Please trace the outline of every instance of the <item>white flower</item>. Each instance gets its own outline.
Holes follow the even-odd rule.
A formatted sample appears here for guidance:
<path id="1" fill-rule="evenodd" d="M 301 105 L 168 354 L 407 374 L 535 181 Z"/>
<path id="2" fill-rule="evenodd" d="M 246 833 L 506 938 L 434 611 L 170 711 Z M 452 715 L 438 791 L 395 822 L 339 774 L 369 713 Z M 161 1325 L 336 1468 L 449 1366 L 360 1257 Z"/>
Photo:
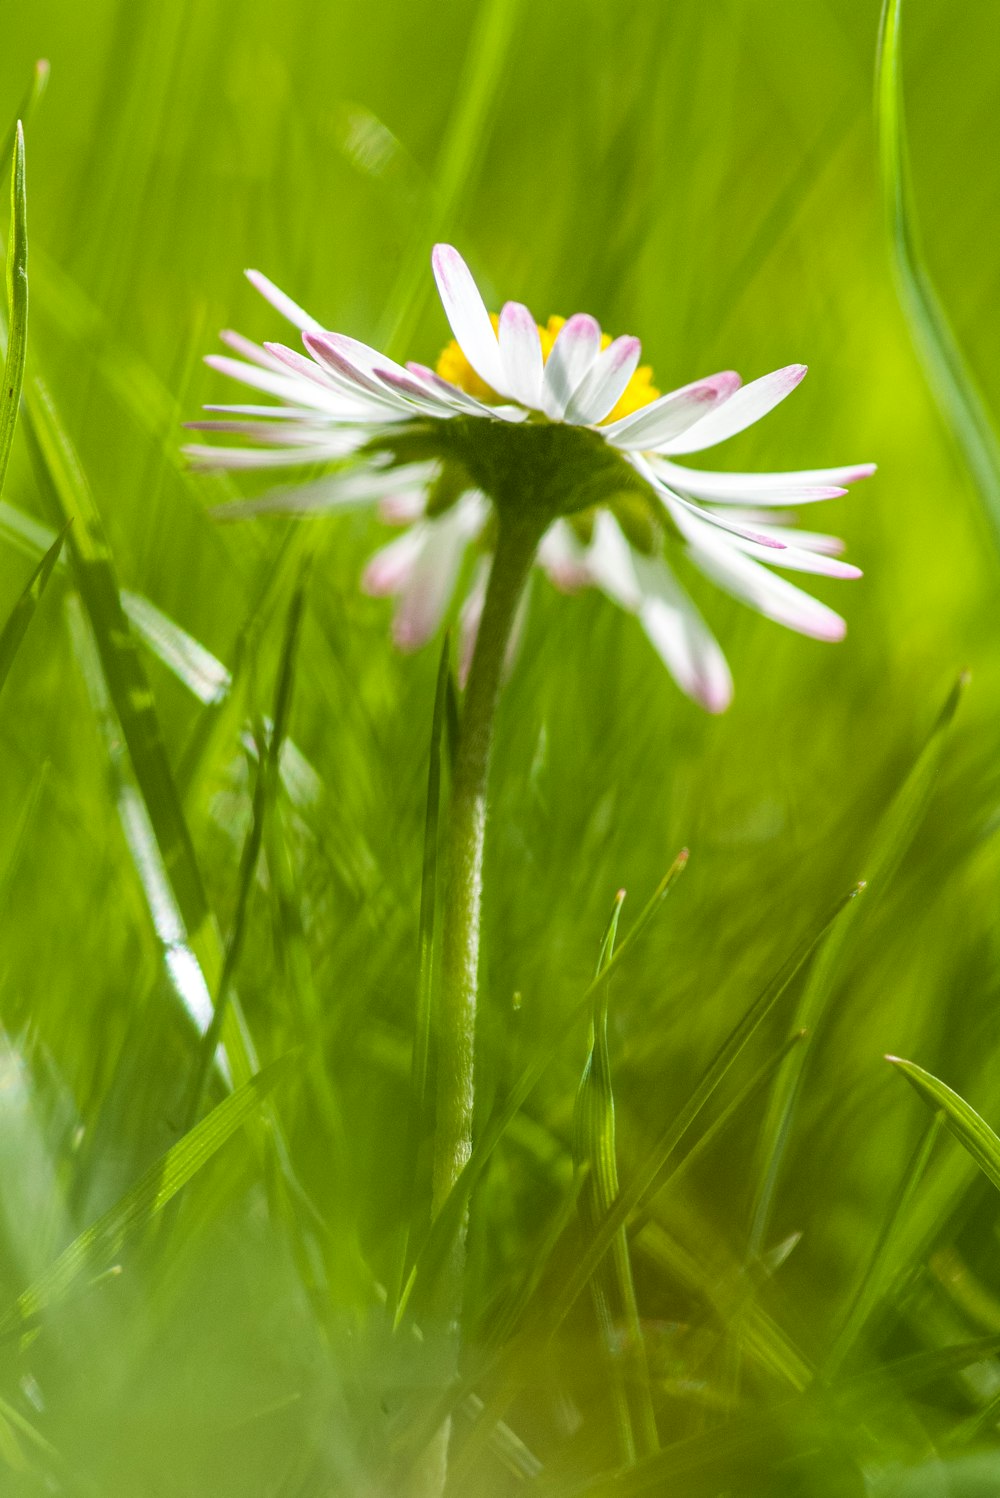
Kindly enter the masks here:
<path id="1" fill-rule="evenodd" d="M 539 327 L 527 307 L 510 301 L 491 319 L 465 262 L 452 246 L 438 245 L 431 263 L 454 339 L 433 369 L 413 363 L 403 367 L 353 338 L 325 330 L 259 272 L 247 272 L 253 285 L 302 333 L 305 354 L 271 342 L 261 347 L 229 331 L 222 339 L 240 358 L 211 356 L 208 363 L 281 403 L 212 407 L 226 416 L 193 425 L 248 438 L 253 447 L 191 446 L 187 452 L 202 465 L 237 469 L 338 462 L 367 450 L 369 467 L 335 482 L 334 502 L 381 499 L 383 516 L 410 527 L 371 559 L 364 580 L 370 592 L 396 596 L 395 639 L 402 648 L 416 648 L 432 636 L 450 605 L 470 545 L 483 552 L 460 615 L 460 662 L 468 663 L 486 588 L 494 505 L 507 484 L 504 465 L 524 469 L 542 449 L 530 429 L 585 432 L 588 439 L 543 438 L 548 491 L 563 489 L 536 557 L 554 585 L 567 591 L 592 584 L 637 618 L 680 687 L 710 711 L 722 711 L 731 699 L 731 675 L 719 646 L 667 563 L 668 551 L 683 555 L 714 582 L 774 621 L 821 640 L 840 640 L 846 627 L 838 615 L 767 567 L 845 578 L 860 577 L 858 569 L 840 560 L 837 538 L 793 529 L 787 507 L 841 496 L 846 484 L 874 472 L 870 464 L 788 473 L 757 474 L 710 472 L 679 465 L 675 459 L 710 448 L 757 422 L 790 393 L 807 373 L 804 365 L 789 365 L 744 386 L 736 373 L 722 372 L 661 396 L 632 336 L 609 339 L 591 316 L 580 314 Z"/>

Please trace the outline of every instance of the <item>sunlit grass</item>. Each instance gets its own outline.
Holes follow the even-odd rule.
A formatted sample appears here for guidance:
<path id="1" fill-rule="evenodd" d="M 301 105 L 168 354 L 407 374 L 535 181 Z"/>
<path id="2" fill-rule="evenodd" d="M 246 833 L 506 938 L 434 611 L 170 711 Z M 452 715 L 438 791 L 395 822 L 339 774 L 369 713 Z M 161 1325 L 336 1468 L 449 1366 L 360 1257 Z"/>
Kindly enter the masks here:
<path id="1" fill-rule="evenodd" d="M 445 1412 L 455 1414 L 451 1498 L 459 1494 L 975 1495 L 1000 1486 L 1000 1285 L 997 1244 L 1000 819 L 996 552 L 985 517 L 999 268 L 987 215 L 999 189 L 989 9 L 903 6 L 900 49 L 881 52 L 881 158 L 871 113 L 879 16 L 868 4 L 468 5 L 341 7 L 130 6 L 106 0 L 0 16 L 0 120 L 6 173 L 25 117 L 30 303 L 23 397 L 0 391 L 0 1457 L 0 1492 L 117 1498 L 405 1493 L 405 1472 Z M 461 1189 L 432 1232 L 428 1218 L 436 808 L 448 789 L 450 687 L 438 653 L 394 654 L 384 605 L 356 587 L 381 526 L 366 513 L 217 520 L 217 509 L 263 489 L 183 467 L 180 424 L 222 389 L 200 362 L 224 325 L 275 334 L 239 273 L 256 263 L 332 326 L 431 361 L 447 333 L 426 291 L 429 243 L 444 236 L 525 302 L 638 332 L 663 387 L 733 364 L 749 376 L 801 357 L 812 373 L 778 417 L 732 442 L 732 468 L 876 458 L 881 472 L 837 512 L 865 581 L 850 586 L 847 642 L 832 648 L 789 635 L 703 588 L 696 596 L 732 662 L 737 701 L 715 721 L 680 697 L 632 620 L 536 583 L 528 636 L 501 707 L 489 853 L 476 1150 Z M 426 1310 L 466 1195 L 472 1201 L 463 1368 L 448 1385 Z M 935 300 L 897 301 L 882 195 L 919 222 L 895 220 L 897 272 L 930 278 Z M 894 187 L 898 80 L 907 95 L 908 191 Z M 613 964 L 592 981 L 609 914 L 626 888 Z M 909 341 L 915 327 L 946 391 L 943 418 Z M 23 309 L 16 274 L 4 317 L 15 371 Z M 15 269 L 24 247 L 24 194 L 2 233 Z M 213 1004 L 232 1075 L 209 1064 Z M 573 1114 L 589 1051 L 591 1091 Z"/>

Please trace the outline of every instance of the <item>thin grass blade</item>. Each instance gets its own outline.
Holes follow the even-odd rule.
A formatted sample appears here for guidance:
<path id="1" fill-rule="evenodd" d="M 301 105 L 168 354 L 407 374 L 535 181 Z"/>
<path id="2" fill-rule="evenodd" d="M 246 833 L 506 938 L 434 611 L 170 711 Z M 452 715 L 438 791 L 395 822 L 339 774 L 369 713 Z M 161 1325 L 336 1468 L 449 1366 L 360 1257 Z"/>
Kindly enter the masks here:
<path id="1" fill-rule="evenodd" d="M 59 1301 L 83 1273 L 97 1274 L 109 1265 L 129 1239 L 142 1230 L 213 1157 L 239 1127 L 253 1114 L 276 1085 L 287 1075 L 294 1057 L 290 1053 L 269 1065 L 224 1099 L 210 1114 L 160 1157 L 121 1199 L 74 1240 L 53 1263 L 0 1318 L 0 1337 L 15 1332 Z"/>
<path id="2" fill-rule="evenodd" d="M 969 679 L 963 672 L 954 685 L 910 771 L 879 820 L 865 861 L 868 869 L 862 887 L 879 894 L 891 880 L 911 844 L 924 817 L 940 767 L 948 732 Z M 759 1181 L 749 1237 L 750 1255 L 758 1256 L 766 1238 L 778 1182 L 796 1110 L 808 1052 L 807 1046 L 778 1078 L 761 1134 Z M 808 978 L 794 1020 L 795 1029 L 806 1029 L 813 1037 L 827 1005 L 850 940 L 863 907 L 860 902 L 833 928 Z M 871 905 L 870 895 L 863 904 Z"/>
<path id="3" fill-rule="evenodd" d="M 8 674 L 60 555 L 66 534 L 65 527 L 38 565 L 25 587 L 0 633 L 0 692 L 5 684 Z"/>
<path id="4" fill-rule="evenodd" d="M 894 1056 L 887 1056 L 887 1060 L 900 1070 L 929 1108 L 941 1113 L 944 1125 L 962 1145 L 993 1185 L 1000 1191 L 1000 1138 L 994 1131 L 966 1101 L 943 1082 L 914 1063 Z"/>
<path id="5" fill-rule="evenodd" d="M 18 120 L 14 136 L 11 188 L 11 217 L 7 261 L 7 342 L 2 386 L 0 390 L 0 494 L 2 494 L 15 432 L 23 382 L 27 347 L 28 291 L 28 248 L 24 137 L 22 124 Z"/>
<path id="6" fill-rule="evenodd" d="M 996 543 L 1000 546 L 1000 445 L 989 409 L 957 341 L 926 266 L 920 244 L 909 179 L 901 75 L 900 21 L 902 0 L 885 0 L 882 12 L 876 82 L 876 112 L 884 205 L 899 298 L 921 363 L 944 420 L 962 454 L 974 480 Z"/>

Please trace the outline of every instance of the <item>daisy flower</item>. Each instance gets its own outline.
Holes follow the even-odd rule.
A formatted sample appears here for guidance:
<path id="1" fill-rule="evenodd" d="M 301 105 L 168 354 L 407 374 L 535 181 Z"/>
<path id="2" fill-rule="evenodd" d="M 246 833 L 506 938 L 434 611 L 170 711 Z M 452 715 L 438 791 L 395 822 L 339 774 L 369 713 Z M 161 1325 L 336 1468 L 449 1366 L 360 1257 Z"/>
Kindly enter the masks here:
<path id="1" fill-rule="evenodd" d="M 844 495 L 845 485 L 875 471 L 871 464 L 778 473 L 733 473 L 693 468 L 677 460 L 712 448 L 763 418 L 801 382 L 807 368 L 795 363 L 745 384 L 728 370 L 663 394 L 656 388 L 636 337 L 609 338 L 592 316 L 580 313 L 539 326 L 526 306 L 512 301 L 491 317 L 463 258 L 450 246 L 438 245 L 431 256 L 435 280 L 454 337 L 432 368 L 414 362 L 404 367 L 350 336 L 326 330 L 258 271 L 247 272 L 252 283 L 302 334 L 303 351 L 223 333 L 232 356 L 209 356 L 210 365 L 280 403 L 208 407 L 219 414 L 194 426 L 245 438 L 252 446 L 189 446 L 198 464 L 229 469 L 341 462 L 364 452 L 370 462 L 334 487 L 333 502 L 381 501 L 382 516 L 407 528 L 372 558 L 363 580 L 371 593 L 396 597 L 394 639 L 404 650 L 418 647 L 433 635 L 452 602 L 470 547 L 480 554 L 460 610 L 460 668 L 467 673 L 486 597 L 498 527 L 505 515 L 532 530 L 533 558 L 558 588 L 569 591 L 592 585 L 636 617 L 681 689 L 713 713 L 728 707 L 733 687 L 725 656 L 670 565 L 682 557 L 723 589 L 778 623 L 823 641 L 843 638 L 842 617 L 778 574 L 787 571 L 856 579 L 859 569 L 840 559 L 842 544 L 834 537 L 794 527 L 793 507 Z"/>

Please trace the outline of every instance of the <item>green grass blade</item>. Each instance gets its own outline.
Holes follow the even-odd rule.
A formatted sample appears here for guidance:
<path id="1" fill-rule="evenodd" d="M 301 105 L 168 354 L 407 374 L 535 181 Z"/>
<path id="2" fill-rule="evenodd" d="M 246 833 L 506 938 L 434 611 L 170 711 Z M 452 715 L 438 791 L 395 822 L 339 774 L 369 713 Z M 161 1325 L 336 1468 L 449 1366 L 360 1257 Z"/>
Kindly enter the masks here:
<path id="1" fill-rule="evenodd" d="M 858 1339 L 892 1277 L 893 1266 L 889 1255 L 899 1226 L 906 1218 L 909 1207 L 922 1180 L 942 1126 L 943 1114 L 938 1110 L 918 1144 L 893 1200 L 863 1278 L 841 1328 L 834 1341 L 823 1367 L 823 1378 L 833 1378 Z"/>
<path id="2" fill-rule="evenodd" d="M 964 673 L 954 685 L 909 773 L 878 822 L 867 856 L 864 885 L 878 895 L 892 878 L 910 846 L 923 819 L 938 773 L 949 730 L 968 681 Z M 773 1093 L 761 1136 L 759 1182 L 749 1238 L 751 1256 L 758 1256 L 766 1237 L 777 1186 L 797 1106 L 808 1050 L 807 1046 L 780 1076 Z M 832 929 L 806 984 L 793 1022 L 796 1029 L 806 1029 L 812 1037 L 821 1021 L 849 941 L 856 928 L 862 907 L 860 902 Z"/>
<path id="3" fill-rule="evenodd" d="M 624 1225 L 614 1237 L 609 1255 L 599 1265 L 590 1286 L 608 1374 L 623 1462 L 627 1466 L 658 1448 L 658 1437 L 643 1336 Z M 574 1136 L 575 1167 L 583 1177 L 579 1200 L 580 1215 L 586 1234 L 592 1235 L 614 1204 L 619 1192 L 614 1097 L 608 1039 L 608 983 L 606 978 L 597 985 L 590 1031 L 590 1048 L 577 1094 Z M 625 891 L 619 891 L 601 947 L 596 976 L 602 979 L 611 961 Z"/>
<path id="4" fill-rule="evenodd" d="M 599 1224 L 576 1264 L 542 1306 L 526 1335 L 531 1340 L 543 1341 L 553 1336 L 592 1277 L 618 1233 L 656 1185 L 664 1167 L 755 1032 L 826 937 L 834 923 L 842 916 L 858 893 L 857 887 L 841 900 L 815 934 L 797 949 L 755 1000 L 723 1042 L 687 1102 L 661 1135 Z M 488 1405 L 485 1420 L 498 1420 L 505 1412 L 508 1400 L 504 1393 Z M 467 1444 L 470 1454 L 485 1437 L 487 1431 L 480 1426 Z M 506 1356 L 516 1355 L 516 1341 L 506 1350 Z"/>
<path id="5" fill-rule="evenodd" d="M 123 607 L 113 560 L 89 484 L 50 392 L 37 375 L 25 385 L 26 427 L 37 477 L 46 499 L 64 525 L 73 520 L 68 539 L 68 553 L 96 646 L 107 694 L 120 723 L 157 850 L 183 929 L 183 939 L 195 956 L 209 992 L 217 992 L 222 968 L 222 946 L 209 908 L 192 841 L 169 762 L 150 686 Z M 231 1006 L 223 1037 L 235 1084 L 247 1081 L 256 1068 L 252 1045 L 238 1009 Z"/>
<path id="6" fill-rule="evenodd" d="M 22 388 L 27 347 L 28 289 L 28 250 L 24 138 L 20 120 L 16 126 L 13 153 L 11 189 L 11 218 L 7 262 L 7 344 L 2 386 L 0 390 L 0 495 L 3 489 L 13 442 Z"/>
<path id="7" fill-rule="evenodd" d="M 211 1020 L 201 1041 L 185 1115 L 188 1128 L 198 1114 L 222 1035 L 234 979 L 242 953 L 249 907 L 266 825 L 277 791 L 281 753 L 287 733 L 297 656 L 308 581 L 309 559 L 300 569 L 300 577 L 289 604 L 276 683 L 272 727 L 268 735 L 261 726 L 258 735 L 258 762 L 250 827 L 241 858 L 236 906 L 231 934 L 227 943 Z"/>
<path id="8" fill-rule="evenodd" d="M 944 1125 L 962 1145 L 993 1185 L 1000 1191 L 1000 1138 L 969 1104 L 944 1083 L 914 1063 L 890 1055 L 887 1059 L 900 1070 L 929 1108 L 942 1114 Z"/>
<path id="9" fill-rule="evenodd" d="M 688 854 L 685 848 L 677 857 L 621 943 L 617 946 L 600 975 L 595 978 L 564 1020 L 549 1043 L 538 1051 L 489 1120 L 480 1139 L 475 1143 L 469 1160 L 435 1220 L 418 1256 L 409 1280 L 404 1302 L 416 1282 L 422 1285 L 421 1296 L 429 1295 L 444 1262 L 472 1192 L 500 1140 L 582 1016 L 590 1014 L 597 989 L 618 968 L 662 905 L 687 865 Z"/>
<path id="10" fill-rule="evenodd" d="M 13 662 L 60 555 L 66 533 L 65 527 L 36 568 L 0 633 L 0 691 L 2 691 Z"/>
<path id="11" fill-rule="evenodd" d="M 256 1110 L 289 1069 L 293 1057 L 286 1055 L 265 1068 L 224 1099 L 210 1114 L 160 1157 L 121 1199 L 74 1240 L 0 1318 L 0 1337 L 15 1332 L 59 1301 L 82 1274 L 96 1275 L 111 1263 L 129 1239 L 144 1228 L 162 1210 Z"/>
<path id="12" fill-rule="evenodd" d="M 901 77 L 900 21 L 902 0 L 885 0 L 882 13 L 876 83 L 876 110 L 883 195 L 898 292 L 917 352 L 943 417 L 973 476 L 995 539 L 1000 546 L 1000 446 L 989 410 L 958 344 L 923 259 L 909 183 Z"/>

